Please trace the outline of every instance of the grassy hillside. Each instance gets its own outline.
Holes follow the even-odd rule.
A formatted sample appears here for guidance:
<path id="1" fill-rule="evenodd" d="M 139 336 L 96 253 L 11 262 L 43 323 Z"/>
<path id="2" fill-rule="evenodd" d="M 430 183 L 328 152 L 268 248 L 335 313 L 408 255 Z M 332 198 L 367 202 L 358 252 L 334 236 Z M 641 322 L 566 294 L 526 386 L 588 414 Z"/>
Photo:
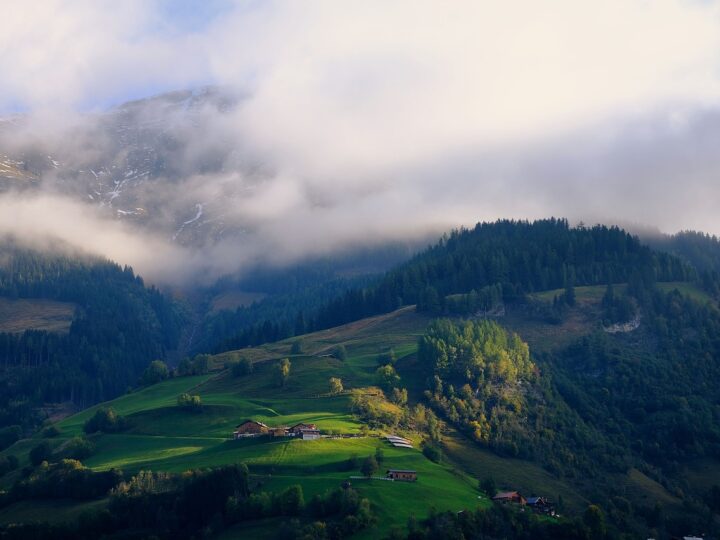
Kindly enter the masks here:
<path id="1" fill-rule="evenodd" d="M 477 489 L 478 480 L 492 475 L 499 488 L 563 499 L 567 512 L 580 514 L 596 494 L 587 491 L 582 479 L 559 478 L 531 461 L 501 457 L 482 448 L 448 426 L 442 444 L 447 457 L 441 465 L 428 460 L 419 449 L 395 449 L 379 437 L 380 432 L 370 432 L 352 412 L 350 390 L 368 391 L 376 382 L 377 356 L 392 347 L 398 359 L 396 367 L 412 403 L 420 401 L 427 384 L 417 360 L 418 340 L 431 319 L 408 308 L 265 346 L 224 353 L 212 358 L 210 374 L 179 377 L 133 392 L 105 404 L 128 420 L 128 428 L 121 433 L 92 435 L 97 451 L 83 462 L 97 472 L 119 467 L 129 475 L 144 470 L 175 472 L 242 462 L 248 465 L 254 488 L 275 493 L 294 484 L 301 484 L 306 500 L 339 486 L 343 481 L 360 474 L 357 466 L 348 471 L 348 459 L 374 454 L 381 447 L 385 456 L 381 474 L 386 468 L 417 469 L 418 483 L 408 484 L 378 480 L 351 479 L 354 487 L 371 501 L 378 524 L 359 534 L 359 538 L 381 537 L 395 526 L 404 528 L 411 514 L 421 518 L 434 509 L 452 511 L 490 505 L 487 495 Z M 526 315 L 521 309 L 509 309 L 500 322 L 529 342 L 532 351 L 557 349 L 599 328 L 600 303 L 605 287 L 577 287 L 577 303 L 560 324 L 545 323 Z M 301 422 L 315 422 L 322 431 L 353 436 L 309 441 L 268 438 L 231 440 L 233 428 L 248 417 L 273 426 L 286 426 Z M 616 475 L 606 480 L 617 484 L 618 493 L 635 503 L 646 505 L 658 500 L 667 508 L 679 508 L 680 500 L 635 468 L 626 475 Z M 81 510 L 87 503 L 24 501 L 0 511 L 0 523 L 10 518 L 58 520 Z M 58 453 L 70 438 L 81 435 L 83 423 L 96 412 L 98 405 L 57 423 L 61 435 L 49 440 Z M 247 535 L 254 538 L 273 537 L 279 521 L 271 519 L 241 524 L 224 532 L 221 539 Z M 278 387 L 274 373 L 275 363 L 286 356 L 291 360 L 291 374 L 284 388 Z M 255 367 L 252 375 L 235 377 L 226 365 L 242 358 L 250 359 Z M 176 406 L 180 393 L 200 395 L 202 409 L 194 412 Z M 28 452 L 39 440 L 22 440 L 0 455 L 17 454 L 26 465 Z M 689 284 L 662 284 L 663 289 L 675 289 L 701 300 L 704 294 Z M 329 396 L 328 378 L 341 377 L 346 392 Z M 707 467 L 715 471 L 715 462 L 710 461 L 692 466 L 687 478 L 699 477 Z M 564 291 L 548 291 L 534 296 L 546 302 Z M 348 352 L 344 361 L 331 356 L 341 344 Z M 299 340 L 301 353 L 292 355 L 292 349 Z M 419 444 L 420 434 L 405 433 Z M 8 474 L 3 480 L 5 486 L 16 477 Z M 624 346 L 620 337 L 616 345 Z"/>
<path id="2" fill-rule="evenodd" d="M 329 438 L 313 441 L 266 438 L 231 440 L 233 428 L 247 417 L 262 421 L 271 426 L 290 425 L 300 422 L 313 422 L 323 431 L 359 435 L 362 425 L 351 413 L 349 393 L 329 396 L 327 380 L 332 376 L 341 377 L 346 389 L 366 387 L 374 383 L 375 357 L 392 345 L 400 358 L 414 354 L 417 338 L 428 321 L 409 309 L 303 337 L 303 355 L 291 355 L 291 374 L 286 388 L 277 388 L 272 376 L 273 360 L 287 356 L 293 343 L 283 342 L 256 349 L 225 354 L 213 359 L 214 370 L 208 375 L 174 378 L 123 396 L 105 404 L 128 419 L 129 427 L 124 433 L 93 435 L 97 450 L 83 462 L 96 471 L 120 467 L 126 474 L 146 470 L 176 472 L 244 461 L 250 468 L 253 480 L 265 490 L 277 491 L 294 484 L 302 484 L 306 500 L 336 487 L 351 476 L 360 474 L 359 469 L 347 470 L 348 458 L 364 458 L 381 448 L 386 456 L 382 468 L 416 469 L 419 481 L 412 484 L 379 480 L 351 480 L 362 496 L 369 497 L 378 518 L 378 525 L 359 537 L 372 537 L 388 532 L 391 526 L 403 527 L 411 515 L 425 516 L 432 508 L 455 511 L 489 503 L 477 489 L 477 481 L 449 464 L 440 465 L 427 460 L 418 449 L 397 449 L 380 438 L 379 433 L 349 438 Z M 52 445 L 59 450 L 71 437 L 80 435 L 85 421 L 95 413 L 97 406 L 58 422 L 61 435 L 52 440 Z M 254 359 L 256 367 L 252 376 L 235 377 L 221 366 L 239 355 Z M 201 412 L 189 412 L 176 406 L 177 396 L 184 392 L 200 395 L 203 405 Z M 71 505 L 40 502 L 36 514 L 55 516 L 68 511 Z M 349 356 L 344 362 L 324 355 L 338 344 L 345 344 Z M 36 441 L 21 441 L 7 452 L 26 454 Z M 32 504 L 22 503 L 17 515 L 33 516 Z"/>
<path id="3" fill-rule="evenodd" d="M 0 332 L 18 333 L 28 330 L 38 330 L 50 332 L 59 332 L 63 333 L 68 331 L 77 308 L 75 304 L 50 300 L 34 299 L 18 299 L 0 298 Z"/>

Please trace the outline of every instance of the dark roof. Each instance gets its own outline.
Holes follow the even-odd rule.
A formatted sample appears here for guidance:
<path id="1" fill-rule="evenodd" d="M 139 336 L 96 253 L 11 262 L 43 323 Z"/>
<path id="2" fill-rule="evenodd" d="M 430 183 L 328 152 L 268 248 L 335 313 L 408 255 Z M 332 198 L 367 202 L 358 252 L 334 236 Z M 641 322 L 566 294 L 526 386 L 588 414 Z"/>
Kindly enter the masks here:
<path id="1" fill-rule="evenodd" d="M 291 430 L 295 429 L 296 428 L 305 426 L 310 429 L 316 429 L 316 425 L 312 423 L 299 423 L 289 428 Z"/>
<path id="2" fill-rule="evenodd" d="M 250 423 L 258 425 L 265 427 L 269 427 L 267 425 L 261 422 L 249 419 L 248 419 L 237 425 L 236 428 L 238 428 L 246 424 Z"/>
<path id="3" fill-rule="evenodd" d="M 386 471 L 388 474 L 391 473 L 410 473 L 417 474 L 417 471 L 413 470 L 406 470 L 394 469 L 390 469 Z"/>
<path id="4" fill-rule="evenodd" d="M 541 502 L 545 503 L 546 502 L 544 498 L 542 497 L 529 497 L 528 499 L 527 497 L 527 502 L 529 505 L 533 505 L 538 503 Z"/>
<path id="5" fill-rule="evenodd" d="M 500 499 L 511 498 L 520 496 L 518 492 L 516 491 L 512 491 L 508 492 L 501 492 L 496 494 L 493 498 L 494 499 Z"/>

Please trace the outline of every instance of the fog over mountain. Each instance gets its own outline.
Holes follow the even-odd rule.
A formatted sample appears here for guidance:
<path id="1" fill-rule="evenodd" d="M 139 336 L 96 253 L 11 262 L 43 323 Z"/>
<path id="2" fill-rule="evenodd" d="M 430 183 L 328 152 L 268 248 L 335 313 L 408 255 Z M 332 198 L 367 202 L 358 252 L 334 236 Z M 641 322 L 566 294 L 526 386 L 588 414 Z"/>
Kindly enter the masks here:
<path id="1" fill-rule="evenodd" d="M 451 227 L 504 217 L 533 218 L 555 215 L 586 222 L 633 222 L 656 226 L 667 232 L 691 228 L 720 234 L 719 108 L 720 8 L 717 3 L 682 0 L 583 2 L 562 0 L 550 6 L 529 2 L 303 2 L 208 2 L 204 18 L 189 21 L 163 1 L 122 2 L 45 0 L 31 20 L 19 0 L 4 5 L 7 30 L 0 38 L 0 66 L 4 82 L 0 92 L 0 231 L 39 245 L 61 241 L 127 263 L 156 282 L 195 282 L 242 270 L 257 262 L 281 264 L 348 246 L 427 237 Z"/>

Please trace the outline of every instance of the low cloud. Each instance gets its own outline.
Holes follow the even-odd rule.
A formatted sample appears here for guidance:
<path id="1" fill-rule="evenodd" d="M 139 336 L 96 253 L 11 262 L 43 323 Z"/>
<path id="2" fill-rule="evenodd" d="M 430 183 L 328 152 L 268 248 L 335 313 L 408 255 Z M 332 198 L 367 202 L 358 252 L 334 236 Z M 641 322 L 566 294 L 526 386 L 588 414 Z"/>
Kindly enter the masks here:
<path id="1" fill-rule="evenodd" d="M 554 215 L 587 222 L 633 222 L 655 225 L 667 232 L 690 228 L 720 233 L 717 147 L 720 140 L 720 5 L 684 0 L 583 2 L 560 0 L 551 5 L 517 0 L 506 2 L 338 2 L 322 1 L 225 2 L 221 17 L 205 17 L 203 25 L 191 30 L 165 16 L 162 2 L 49 1 L 32 19 L 21 1 L 10 0 L 5 13 L 8 30 L 0 39 L 0 70 L 5 74 L 0 107 L 27 111 L 20 122 L 0 124 L 0 153 L 58 160 L 62 165 L 44 167 L 36 187 L 0 194 L 0 232 L 9 232 L 36 243 L 52 237 L 131 265 L 157 282 L 208 280 L 260 263 L 280 264 L 350 246 L 429 237 L 451 227 L 504 217 L 539 218 Z M 202 83 L 217 85 L 219 94 L 151 100 L 108 113 L 90 112 L 144 92 L 177 89 Z"/>

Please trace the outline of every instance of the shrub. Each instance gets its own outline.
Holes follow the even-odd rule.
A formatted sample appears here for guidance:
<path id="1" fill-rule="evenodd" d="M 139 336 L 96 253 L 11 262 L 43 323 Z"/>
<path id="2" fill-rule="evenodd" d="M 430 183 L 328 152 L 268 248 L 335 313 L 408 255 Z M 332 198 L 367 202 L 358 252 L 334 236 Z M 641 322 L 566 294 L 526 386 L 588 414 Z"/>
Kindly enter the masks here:
<path id="1" fill-rule="evenodd" d="M 254 368 L 253 364 L 248 358 L 244 357 L 237 362 L 232 365 L 231 373 L 235 377 L 239 377 L 246 376 L 252 373 Z"/>
<path id="2" fill-rule="evenodd" d="M 199 375 L 209 373 L 211 355 L 207 354 L 198 354 L 192 359 L 185 357 L 178 366 L 177 371 L 178 375 Z"/>
<path id="3" fill-rule="evenodd" d="M 153 360 L 145 370 L 140 381 L 142 385 L 152 385 L 167 379 L 170 375 L 169 370 L 166 364 L 160 360 Z"/>
<path id="4" fill-rule="evenodd" d="M 301 485 L 291 485 L 279 495 L 278 503 L 281 514 L 285 516 L 295 516 L 301 513 L 305 505 L 303 491 Z"/>
<path id="5" fill-rule="evenodd" d="M 68 443 L 63 452 L 63 455 L 67 458 L 77 460 L 82 460 L 86 459 L 95 453 L 96 448 L 93 442 L 83 437 L 75 437 Z"/>
<path id="6" fill-rule="evenodd" d="M 289 378 L 291 366 L 291 362 L 287 357 L 276 364 L 275 369 L 275 378 L 277 386 L 281 387 L 285 387 Z"/>
<path id="7" fill-rule="evenodd" d="M 491 497 L 494 497 L 497 493 L 497 487 L 495 481 L 492 477 L 486 477 L 479 482 L 479 488 Z"/>
<path id="8" fill-rule="evenodd" d="M 88 434 L 98 432 L 113 433 L 121 431 L 126 428 L 126 422 L 124 418 L 116 414 L 112 408 L 101 408 L 96 411 L 94 415 L 86 421 L 83 427 L 83 431 Z"/>
<path id="9" fill-rule="evenodd" d="M 200 410 L 202 406 L 201 399 L 199 395 L 191 395 L 184 393 L 177 397 L 177 403 L 179 407 L 190 410 Z"/>
<path id="10" fill-rule="evenodd" d="M 371 455 L 366 458 L 363 463 L 361 467 L 361 472 L 365 477 L 371 478 L 379 469 L 379 465 L 375 457 Z"/>
<path id="11" fill-rule="evenodd" d="M 335 395 L 342 393 L 344 388 L 341 379 L 336 377 L 331 377 L 329 380 L 329 386 L 330 394 Z"/>
<path id="12" fill-rule="evenodd" d="M 376 370 L 376 378 L 378 385 L 386 389 L 390 389 L 396 386 L 400 382 L 400 378 L 397 374 L 395 369 L 391 364 L 387 364 L 380 367 Z"/>

